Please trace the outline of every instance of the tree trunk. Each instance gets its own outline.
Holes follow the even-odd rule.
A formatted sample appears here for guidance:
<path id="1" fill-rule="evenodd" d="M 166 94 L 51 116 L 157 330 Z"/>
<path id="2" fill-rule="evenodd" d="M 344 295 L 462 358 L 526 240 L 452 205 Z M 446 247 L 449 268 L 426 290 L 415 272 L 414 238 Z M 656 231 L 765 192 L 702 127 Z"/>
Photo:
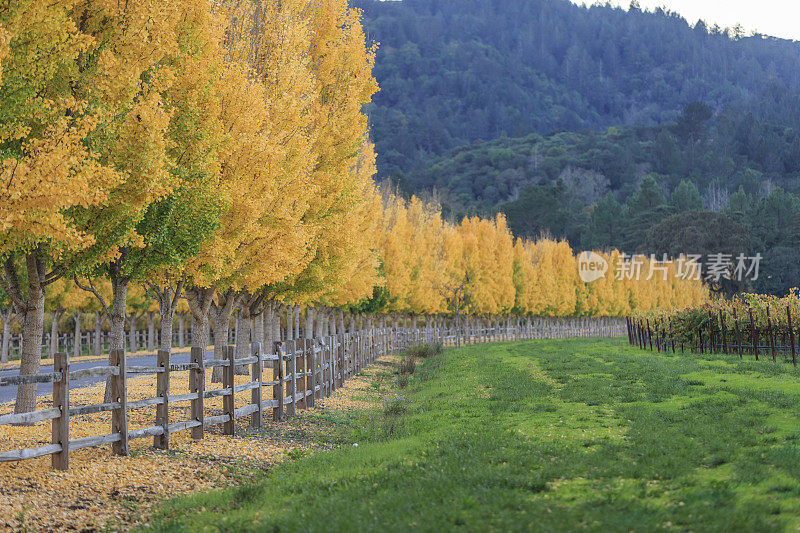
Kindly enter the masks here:
<path id="1" fill-rule="evenodd" d="M 53 358 L 59 349 L 59 322 L 63 311 L 57 309 L 52 311 L 51 316 L 50 341 L 49 354 Z"/>
<path id="2" fill-rule="evenodd" d="M 317 308 L 317 315 L 316 336 L 321 339 L 327 336 L 326 327 L 327 317 L 321 306 Z"/>
<path id="3" fill-rule="evenodd" d="M 146 320 L 148 328 L 147 337 L 147 351 L 151 353 L 155 352 L 156 338 L 155 340 L 156 335 L 154 314 L 151 310 L 146 313 Z M 171 342 L 167 344 L 171 345 Z M 162 325 L 163 328 L 163 322 Z"/>
<path id="4" fill-rule="evenodd" d="M 295 329 L 293 338 L 300 339 L 300 309 L 299 305 L 294 305 L 294 325 Z"/>
<path id="5" fill-rule="evenodd" d="M 265 311 L 263 311 L 259 314 L 254 316 L 252 321 L 253 327 L 251 336 L 252 342 L 256 342 L 261 344 L 262 348 L 262 354 L 266 342 L 265 335 L 264 319 L 265 315 Z"/>
<path id="6" fill-rule="evenodd" d="M 178 347 L 182 349 L 185 345 L 185 317 L 183 313 L 178 313 Z M 163 337 L 162 340 L 163 343 Z"/>
<path id="7" fill-rule="evenodd" d="M 15 306 L 22 325 L 23 342 L 19 375 L 37 374 L 40 366 L 42 341 L 44 328 L 45 290 L 45 261 L 43 252 L 41 248 L 37 248 L 26 255 L 26 264 L 28 289 L 27 302 L 23 300 L 20 284 L 16 274 L 16 270 L 10 257 L 5 265 L 7 282 L 15 293 L 17 302 Z M 37 384 L 24 384 L 18 386 L 15 407 L 15 413 L 20 413 L 32 411 L 36 408 Z M 14 280 L 8 279 L 9 274 L 13 276 Z M 24 307 L 19 305 L 24 303 Z"/>
<path id="8" fill-rule="evenodd" d="M 198 347 L 205 350 L 209 343 L 209 318 L 208 314 L 198 317 L 197 318 L 193 313 L 191 319 L 192 320 L 191 329 L 191 347 Z"/>
<path id="9" fill-rule="evenodd" d="M 95 324 L 94 331 L 95 335 L 94 342 L 94 355 L 99 357 L 102 352 L 102 313 L 99 311 L 95 311 Z"/>
<path id="10" fill-rule="evenodd" d="M 173 330 L 174 312 L 169 312 L 163 313 L 162 311 L 161 316 L 160 343 L 160 349 L 163 350 L 170 351 L 172 347 L 172 336 Z"/>
<path id="11" fill-rule="evenodd" d="M 244 358 L 250 356 L 250 344 L 251 324 L 250 305 L 246 302 L 241 304 L 237 321 L 236 348 L 236 358 Z M 243 365 L 235 367 L 235 375 L 249 375 L 248 365 Z"/>
<path id="12" fill-rule="evenodd" d="M 126 306 L 128 282 L 127 278 L 118 276 L 112 276 L 111 282 L 112 286 L 112 297 L 111 320 L 110 335 L 109 358 L 109 363 L 111 363 L 111 356 L 110 352 L 113 350 L 125 350 L 124 328 L 126 319 Z M 104 397 L 104 402 L 108 403 L 112 401 L 111 395 L 110 378 L 107 378 Z"/>
<path id="13" fill-rule="evenodd" d="M 129 349 L 132 354 L 138 351 L 137 334 L 136 327 L 137 317 L 135 313 L 128 316 L 129 332 Z"/>
<path id="14" fill-rule="evenodd" d="M 200 348 L 204 353 L 203 357 L 205 358 L 205 351 L 209 343 L 209 317 L 215 291 L 214 287 L 208 288 L 190 287 L 186 289 L 186 295 L 189 306 L 191 318 L 191 344 L 192 348 Z"/>
<path id="15" fill-rule="evenodd" d="M 74 334 L 73 357 L 77 358 L 81 356 L 81 339 L 81 315 L 80 311 L 72 313 L 72 317 L 74 322 Z"/>
<path id="16" fill-rule="evenodd" d="M 273 329 L 273 342 L 281 342 L 281 325 L 280 316 L 283 310 L 277 305 L 276 308 L 273 312 L 273 321 L 272 325 Z"/>
<path id="17" fill-rule="evenodd" d="M 289 340 L 293 339 L 294 331 L 293 321 L 294 317 L 293 310 L 291 306 L 286 306 L 286 321 L 285 336 L 284 340 L 288 341 Z"/>
<path id="18" fill-rule="evenodd" d="M 304 339 L 312 339 L 314 331 L 314 310 L 311 306 L 307 306 L 305 313 L 305 318 Z"/>
<path id="19" fill-rule="evenodd" d="M 41 348 L 44 326 L 44 314 L 45 292 L 42 287 L 35 287 L 29 287 L 28 308 L 24 315 L 22 323 L 23 327 L 23 345 L 19 375 L 37 374 L 40 368 Z M 15 408 L 15 413 L 20 413 L 32 411 L 36 408 L 37 384 L 26 384 L 18 386 Z"/>
<path id="20" fill-rule="evenodd" d="M 0 314 L 3 322 L 3 329 L 2 340 L 0 346 L 0 363 L 4 363 L 9 362 L 11 334 L 11 326 L 14 315 L 12 309 L 8 309 Z"/>
<path id="21" fill-rule="evenodd" d="M 218 301 L 216 305 L 212 306 L 212 310 L 214 322 L 214 355 L 215 359 L 224 359 L 224 348 L 227 344 L 229 332 L 229 323 L 237 298 L 233 290 L 229 290 L 223 295 L 218 295 Z M 222 367 L 215 367 L 212 372 L 212 383 L 220 383 L 222 380 Z"/>
<path id="22" fill-rule="evenodd" d="M 275 311 L 274 302 L 269 302 L 266 306 L 262 316 L 263 324 L 263 343 L 262 348 L 265 354 L 270 354 L 274 353 L 273 348 L 275 339 L 274 336 L 274 326 L 273 322 L 275 315 Z"/>

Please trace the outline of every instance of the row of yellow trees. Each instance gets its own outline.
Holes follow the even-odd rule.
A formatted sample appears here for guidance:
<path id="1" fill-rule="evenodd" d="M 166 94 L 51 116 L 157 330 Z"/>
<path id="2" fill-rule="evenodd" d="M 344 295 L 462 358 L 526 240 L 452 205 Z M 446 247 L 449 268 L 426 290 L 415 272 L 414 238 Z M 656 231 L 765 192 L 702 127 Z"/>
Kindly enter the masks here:
<path id="1" fill-rule="evenodd" d="M 371 73 L 375 51 L 366 44 L 358 12 L 348 8 L 345 0 L 281 0 L 243 1 L 171 0 L 124 2 L 101 0 L 31 0 L 0 5 L 0 284 L 23 326 L 22 374 L 38 371 L 46 291 L 61 279 L 73 280 L 95 296 L 111 319 L 112 348 L 122 348 L 129 285 L 142 283 L 159 303 L 162 327 L 169 328 L 180 296 L 185 295 L 191 309 L 197 345 L 204 345 L 209 315 L 222 328 L 238 303 L 248 313 L 272 298 L 333 298 L 354 290 L 347 274 L 374 269 L 375 257 L 367 243 L 372 207 L 378 202 L 371 179 L 374 166 L 363 107 L 378 88 Z M 35 390 L 20 386 L 16 409 L 21 412 L 33 408 Z M 96 283 L 104 279 L 111 285 L 108 296 Z"/>
<path id="2" fill-rule="evenodd" d="M 606 275 L 587 284 L 580 279 L 576 256 L 567 242 L 544 238 L 534 241 L 513 238 L 501 214 L 492 219 L 464 218 L 459 225 L 444 221 L 436 205 L 427 205 L 414 197 L 408 202 L 387 193 L 384 197 L 382 232 L 379 249 L 384 282 L 389 296 L 388 309 L 414 313 L 529 314 L 541 316 L 624 316 L 633 310 L 684 307 L 705 302 L 708 298 L 708 288 L 699 280 L 678 277 L 675 263 L 651 264 L 651 258 L 640 257 L 636 261 L 641 263 L 636 272 L 620 267 L 624 259 L 618 251 L 597 254 L 607 262 Z"/>
<path id="3" fill-rule="evenodd" d="M 373 182 L 374 160 L 364 108 L 378 88 L 372 74 L 375 48 L 367 44 L 357 10 L 349 9 L 346 0 L 176 0 L 120 2 L 105 0 L 30 0 L 0 5 L 0 285 L 24 329 L 21 374 L 38 372 L 47 292 L 56 299 L 74 284 L 92 295 L 111 322 L 111 349 L 123 349 L 129 287 L 142 287 L 158 306 L 162 330 L 172 332 L 173 315 L 183 297 L 191 310 L 193 346 L 205 346 L 211 318 L 217 339 L 225 339 L 232 312 L 238 308 L 244 324 L 281 302 L 338 306 L 381 300 L 380 310 L 412 312 L 582 314 L 622 314 L 632 307 L 688 303 L 704 296 L 699 284 L 599 282 L 588 287 L 577 280 L 573 254 L 565 242 L 514 242 L 502 218 L 444 223 L 437 208 L 378 192 Z M 17 412 L 34 408 L 35 388 L 19 387 Z M 172 342 L 169 334 L 161 336 L 164 349 Z"/>

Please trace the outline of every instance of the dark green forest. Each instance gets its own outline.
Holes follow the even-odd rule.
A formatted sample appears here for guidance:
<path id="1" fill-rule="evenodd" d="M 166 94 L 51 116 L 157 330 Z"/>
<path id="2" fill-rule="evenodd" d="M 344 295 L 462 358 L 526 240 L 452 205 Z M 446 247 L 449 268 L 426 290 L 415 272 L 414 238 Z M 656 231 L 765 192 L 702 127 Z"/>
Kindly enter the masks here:
<path id="1" fill-rule="evenodd" d="M 369 112 L 378 149 L 380 173 L 385 176 L 408 171 L 429 158 L 477 140 L 524 136 L 531 133 L 547 134 L 563 130 L 601 129 L 619 125 L 656 125 L 676 118 L 686 104 L 701 100 L 716 110 L 726 102 L 759 100 L 762 89 L 773 81 L 794 91 L 800 87 L 800 47 L 794 42 L 762 36 L 744 36 L 736 30 L 721 29 L 692 21 L 692 25 L 676 14 L 659 10 L 651 13 L 634 8 L 629 11 L 607 6 L 579 7 L 566 0 L 406 0 L 402 1 L 352 0 L 362 11 L 369 38 L 380 44 L 375 74 L 382 89 Z"/>
<path id="2" fill-rule="evenodd" d="M 408 193 L 433 194 L 451 216 L 505 212 L 516 235 L 535 236 L 542 233 L 568 238 L 574 249 L 617 247 L 629 253 L 762 253 L 762 272 L 757 282 L 725 289 L 781 293 L 800 284 L 800 57 L 800 43 L 692 22 L 666 10 L 642 11 L 634 2 L 629 10 L 600 5 L 584 8 L 563 0 L 405 0 L 401 2 L 354 1 L 363 11 L 369 38 L 380 43 L 375 72 L 382 89 L 370 109 L 372 135 L 378 150 L 379 173 Z"/>

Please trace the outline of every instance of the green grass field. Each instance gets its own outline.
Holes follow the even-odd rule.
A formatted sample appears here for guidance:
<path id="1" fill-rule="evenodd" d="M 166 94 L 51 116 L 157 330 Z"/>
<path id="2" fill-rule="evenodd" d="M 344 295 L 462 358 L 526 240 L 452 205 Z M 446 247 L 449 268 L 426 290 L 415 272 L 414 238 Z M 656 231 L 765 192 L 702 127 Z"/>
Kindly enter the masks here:
<path id="1" fill-rule="evenodd" d="M 561 340 L 474 346 L 450 350 L 422 362 L 407 387 L 372 412 L 350 414 L 333 421 L 347 444 L 340 449 L 300 458 L 276 467 L 257 482 L 239 488 L 175 500 L 163 506 L 149 525 L 160 530 L 290 531 L 441 530 L 651 531 L 655 530 L 730 531 L 798 530 L 800 519 L 800 374 L 787 364 L 741 362 L 733 356 L 674 356 L 640 351 L 619 341 Z"/>

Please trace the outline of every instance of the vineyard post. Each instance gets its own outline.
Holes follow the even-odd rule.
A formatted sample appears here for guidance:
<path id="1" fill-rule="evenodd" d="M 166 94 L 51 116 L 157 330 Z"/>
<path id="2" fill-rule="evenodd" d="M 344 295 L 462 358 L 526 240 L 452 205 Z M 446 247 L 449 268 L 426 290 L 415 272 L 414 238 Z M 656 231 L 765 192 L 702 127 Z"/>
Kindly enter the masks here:
<path id="1" fill-rule="evenodd" d="M 699 349 L 699 353 L 702 354 L 704 353 L 704 347 L 702 330 L 702 326 L 698 326 L 698 335 Z"/>
<path id="2" fill-rule="evenodd" d="M 119 408 L 112 410 L 112 433 L 119 433 L 120 437 L 119 441 L 112 443 L 112 452 L 117 455 L 128 455 L 129 450 L 128 443 L 127 406 L 126 367 L 126 360 L 124 350 L 112 350 L 110 353 L 110 364 L 118 368 L 118 375 L 111 377 L 111 395 L 112 401 L 117 402 L 120 406 Z"/>
<path id="3" fill-rule="evenodd" d="M 633 340 L 631 330 L 630 317 L 626 317 L 626 324 L 629 342 L 630 346 L 631 345 L 633 344 Z"/>
<path id="4" fill-rule="evenodd" d="M 647 334 L 649 343 L 649 347 L 651 351 L 653 350 L 652 337 L 652 333 L 649 320 L 648 318 L 646 322 L 647 324 Z"/>
<path id="5" fill-rule="evenodd" d="M 640 321 L 641 341 L 641 348 L 646 350 L 647 346 L 647 342 L 646 331 L 644 323 Z"/>
<path id="6" fill-rule="evenodd" d="M 796 358 L 795 339 L 795 335 L 792 322 L 792 318 L 790 308 L 788 304 L 786 309 L 787 313 L 788 328 L 789 330 L 791 349 L 793 366 L 797 366 Z"/>
<path id="7" fill-rule="evenodd" d="M 157 396 L 162 399 L 162 403 L 156 406 L 156 425 L 163 427 L 163 434 L 154 436 L 153 444 L 154 448 L 167 450 L 169 446 L 169 395 L 170 373 L 170 350 L 158 350 L 157 355 L 157 366 L 162 370 L 157 374 L 156 379 Z"/>
<path id="8" fill-rule="evenodd" d="M 68 470 L 69 464 L 69 356 L 64 352 L 55 353 L 53 371 L 61 373 L 61 379 L 53 384 L 53 407 L 60 410 L 60 415 L 52 420 L 52 444 L 61 444 L 61 451 L 51 455 L 51 465 L 53 469 L 62 470 Z"/>
<path id="9" fill-rule="evenodd" d="M 728 356 L 729 352 L 727 342 L 727 338 L 724 320 L 723 313 L 722 309 L 719 309 L 719 318 L 720 328 L 722 336 L 723 353 Z"/>
<path id="10" fill-rule="evenodd" d="M 772 324 L 770 312 L 770 308 L 769 303 L 766 307 L 767 318 L 768 328 L 768 333 L 770 340 L 770 344 L 773 362 L 776 362 L 776 355 L 774 334 Z"/>
<path id="11" fill-rule="evenodd" d="M 654 318 L 653 321 L 653 330 L 656 342 L 656 348 L 659 353 L 661 352 L 661 333 L 659 327 L 659 323 L 658 319 Z"/>
<path id="12" fill-rule="evenodd" d="M 711 354 L 717 353 L 716 346 L 716 337 L 714 329 L 714 318 L 711 310 L 708 310 L 709 324 L 709 341 L 710 345 L 709 350 Z"/>
<path id="13" fill-rule="evenodd" d="M 643 328 L 641 321 L 637 319 L 636 324 L 636 338 L 637 344 L 639 348 L 644 349 L 644 345 Z"/>
<path id="14" fill-rule="evenodd" d="M 662 338 L 661 331 L 659 328 L 659 321 L 654 318 L 653 321 L 653 329 L 656 333 L 656 349 L 661 353 L 662 342 L 664 339 Z"/>
<path id="15" fill-rule="evenodd" d="M 674 355 L 676 351 L 675 346 L 675 336 L 673 332 L 672 331 L 671 321 L 671 317 L 668 317 L 668 325 L 670 332 L 671 344 L 672 348 L 672 352 Z"/>
<path id="16" fill-rule="evenodd" d="M 737 340 L 737 350 L 741 360 L 742 356 L 742 349 L 743 349 L 741 336 L 740 329 L 738 321 L 738 317 L 735 306 L 733 312 L 735 328 Z"/>
<path id="17" fill-rule="evenodd" d="M 653 329 L 655 334 L 656 342 L 656 349 L 660 354 L 661 350 L 661 340 L 659 330 L 659 325 L 657 319 L 653 318 Z"/>
<path id="18" fill-rule="evenodd" d="M 753 348 L 753 353 L 757 362 L 759 359 L 759 355 L 756 336 L 754 321 L 752 311 L 752 307 L 749 310 L 749 316 L 751 329 L 751 333 Z"/>
<path id="19" fill-rule="evenodd" d="M 190 391 L 197 394 L 197 398 L 191 400 L 191 415 L 193 420 L 200 424 L 192 428 L 191 433 L 192 439 L 196 440 L 200 440 L 204 438 L 204 403 L 205 381 L 204 347 L 191 347 L 191 362 L 197 365 L 198 367 L 190 370 Z"/>

